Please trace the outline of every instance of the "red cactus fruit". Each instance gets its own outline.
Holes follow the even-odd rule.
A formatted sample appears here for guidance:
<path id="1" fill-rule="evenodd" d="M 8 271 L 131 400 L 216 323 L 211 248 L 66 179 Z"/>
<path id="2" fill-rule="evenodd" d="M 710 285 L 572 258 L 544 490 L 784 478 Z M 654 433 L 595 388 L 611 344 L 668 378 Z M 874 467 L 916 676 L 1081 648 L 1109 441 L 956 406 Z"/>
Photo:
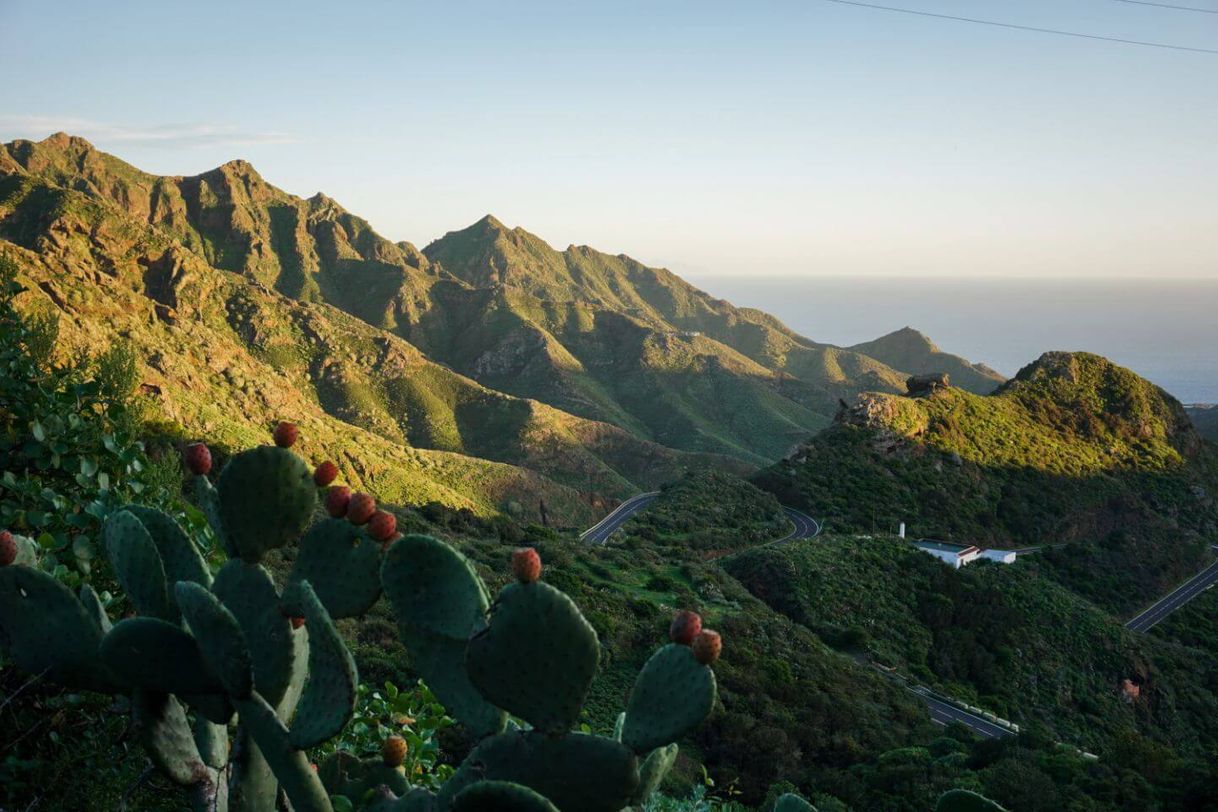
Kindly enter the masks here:
<path id="1" fill-rule="evenodd" d="M 352 495 L 350 488 L 339 485 L 330 488 L 327 492 L 325 498 L 325 507 L 328 514 L 334 518 L 341 518 L 347 514 Z"/>
<path id="2" fill-rule="evenodd" d="M 15 560 L 17 552 L 17 546 L 16 541 L 11 532 L 5 530 L 0 532 L 0 567 L 8 566 Z"/>
<path id="3" fill-rule="evenodd" d="M 397 767 L 402 765 L 405 759 L 408 749 L 407 743 L 401 736 L 390 736 L 382 742 L 381 751 L 384 764 L 389 767 Z"/>
<path id="4" fill-rule="evenodd" d="M 298 438 L 299 434 L 297 426 L 290 422 L 284 421 L 280 421 L 276 426 L 273 432 L 273 438 L 276 445 L 283 448 L 289 448 L 295 444 Z"/>
<path id="5" fill-rule="evenodd" d="M 305 618 L 301 616 L 293 616 L 289 618 L 291 625 L 293 629 L 299 629 L 305 625 Z"/>
<path id="6" fill-rule="evenodd" d="M 669 634 L 671 642 L 689 646 L 702 629 L 702 618 L 695 612 L 681 609 L 674 617 L 670 625 Z"/>
<path id="7" fill-rule="evenodd" d="M 704 629 L 694 637 L 691 647 L 694 658 L 703 665 L 710 665 L 717 661 L 720 655 L 722 647 L 721 637 L 718 632 L 708 629 Z"/>
<path id="8" fill-rule="evenodd" d="M 393 514 L 383 510 L 376 510 L 372 515 L 368 523 L 368 533 L 374 539 L 381 542 L 389 542 L 396 534 L 396 518 Z"/>
<path id="9" fill-rule="evenodd" d="M 314 473 L 314 482 L 319 487 L 325 487 L 329 485 L 334 481 L 338 474 L 338 470 L 336 464 L 331 461 L 326 461 L 317 466 Z"/>
<path id="10" fill-rule="evenodd" d="M 184 460 L 188 470 L 195 475 L 205 475 L 209 473 L 212 467 L 212 457 L 209 449 L 204 443 L 195 443 L 186 447 L 184 454 Z"/>
<path id="11" fill-rule="evenodd" d="M 356 493 L 351 497 L 347 510 L 347 517 L 350 522 L 358 526 L 366 524 L 372 517 L 376 511 L 376 503 L 372 497 L 364 493 Z"/>
<path id="12" fill-rule="evenodd" d="M 539 579 L 541 571 L 541 561 L 536 549 L 529 547 L 522 547 L 514 550 L 512 554 L 512 569 L 518 580 L 523 583 L 532 583 Z"/>

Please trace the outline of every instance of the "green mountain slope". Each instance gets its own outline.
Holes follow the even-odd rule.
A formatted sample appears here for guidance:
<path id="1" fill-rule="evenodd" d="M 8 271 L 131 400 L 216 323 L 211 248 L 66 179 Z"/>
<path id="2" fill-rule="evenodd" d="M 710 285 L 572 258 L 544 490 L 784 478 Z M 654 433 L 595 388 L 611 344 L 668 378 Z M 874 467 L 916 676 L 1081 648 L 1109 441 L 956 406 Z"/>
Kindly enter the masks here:
<path id="1" fill-rule="evenodd" d="M 943 352 L 925 335 L 910 327 L 906 327 L 875 340 L 851 346 L 850 350 L 878 360 L 892 367 L 916 374 L 947 373 L 954 385 L 979 394 L 987 394 L 997 388 L 1004 380 L 1000 374 L 985 365 L 972 363 L 958 356 Z"/>
<path id="2" fill-rule="evenodd" d="M 1062 571 L 1078 589 L 1109 607 L 1130 610 L 1196 570 L 1205 555 L 1205 539 L 1218 534 L 1218 452 L 1200 440 L 1179 403 L 1154 385 L 1096 355 L 1048 352 L 989 397 L 952 388 L 924 398 L 865 394 L 828 429 L 787 460 L 762 472 L 757 481 L 788 503 L 824 513 L 838 530 L 893 532 L 902 521 L 914 535 L 999 546 L 1078 542 L 1062 559 Z"/>
<path id="3" fill-rule="evenodd" d="M 387 501 L 433 502 L 488 512 L 509 509 L 522 516 L 537 516 L 543 500 L 556 520 L 581 522 L 600 508 L 601 501 L 660 484 L 691 466 L 717 465 L 742 470 L 733 460 L 687 455 L 638 438 L 621 428 L 576 417 L 537 402 L 492 391 L 429 360 L 406 341 L 324 303 L 303 301 L 278 293 L 251 275 L 220 271 L 188 247 L 178 232 L 136 218 L 107 199 L 15 172 L 0 176 L 0 248 L 20 261 L 29 290 L 24 306 L 57 309 L 71 327 L 64 331 L 64 352 L 84 352 L 121 338 L 131 342 L 145 361 L 144 380 L 166 418 L 190 433 L 240 445 L 262 436 L 268 423 L 288 415 L 300 421 L 320 451 L 339 448 L 343 436 L 361 437 L 363 451 L 349 460 L 353 480 L 375 488 Z"/>
<path id="4" fill-rule="evenodd" d="M 729 560 L 725 567 L 768 604 L 834 644 L 990 710 L 1025 727 L 1032 726 L 1072 745 L 1110 756 L 1129 737 L 1143 736 L 1184 753 L 1202 753 L 1218 739 L 1218 725 L 1213 722 L 1218 700 L 1207 677 L 1218 665 L 1213 654 L 1187 650 L 1184 646 L 1124 630 L 1118 620 L 1059 585 L 1034 555 L 1009 566 L 982 562 L 955 571 L 902 539 L 824 537 L 787 546 L 758 549 Z M 1121 689 L 1126 679 L 1137 687 L 1135 696 Z"/>
<path id="5" fill-rule="evenodd" d="M 392 243 L 322 194 L 303 200 L 271 186 L 247 163 L 238 160 L 193 177 L 151 175 L 97 150 L 83 140 L 59 133 L 41 142 L 16 141 L 0 148 L 0 175 L 11 183 L 40 181 L 111 205 L 177 243 L 212 267 L 235 273 L 298 301 L 329 304 L 405 339 L 432 358 L 493 389 L 542 402 L 573 415 L 613 424 L 643 439 L 686 451 L 726 454 L 751 464 L 772 462 L 829 421 L 839 399 L 866 390 L 900 392 L 908 372 L 861 353 L 809 341 L 766 314 L 712 298 L 667 271 L 579 246 L 558 251 L 522 229 L 509 229 L 492 217 L 447 235 L 420 252 L 408 243 Z M 14 241 L 30 245 L 37 230 Z"/>
<path id="6" fill-rule="evenodd" d="M 1210 441 L 1218 443 L 1218 407 L 1208 404 L 1204 405 L 1193 405 L 1186 407 L 1186 412 L 1200 435 Z"/>

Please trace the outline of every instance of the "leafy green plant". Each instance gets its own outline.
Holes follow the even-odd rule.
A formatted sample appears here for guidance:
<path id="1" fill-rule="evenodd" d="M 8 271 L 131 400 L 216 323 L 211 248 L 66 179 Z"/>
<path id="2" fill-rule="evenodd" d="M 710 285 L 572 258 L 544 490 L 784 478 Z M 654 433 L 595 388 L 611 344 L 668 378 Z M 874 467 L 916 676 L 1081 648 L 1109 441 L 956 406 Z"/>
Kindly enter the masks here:
<path id="1" fill-rule="evenodd" d="M 402 765 L 413 786 L 435 791 L 452 775 L 453 767 L 440 763 L 438 733 L 454 724 L 454 720 L 446 714 L 443 706 L 423 682 L 419 681 L 415 686 L 401 690 L 388 681 L 379 689 L 360 683 L 356 707 L 350 723 L 339 735 L 316 750 L 315 757 L 319 761 L 340 750 L 362 759 L 380 757 L 385 740 L 393 736 L 401 736 L 407 745 L 406 757 Z"/>

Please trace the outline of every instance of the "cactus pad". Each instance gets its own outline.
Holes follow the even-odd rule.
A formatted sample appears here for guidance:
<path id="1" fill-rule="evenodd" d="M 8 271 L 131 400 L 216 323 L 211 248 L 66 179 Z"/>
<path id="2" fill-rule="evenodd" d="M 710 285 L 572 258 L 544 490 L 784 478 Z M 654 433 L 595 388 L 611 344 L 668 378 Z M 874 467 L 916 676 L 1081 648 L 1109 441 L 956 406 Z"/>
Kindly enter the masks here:
<path id="1" fill-rule="evenodd" d="M 196 583 L 183 581 L 175 585 L 176 600 L 204 657 L 218 677 L 227 693 L 239 698 L 247 698 L 253 689 L 252 659 L 238 621 L 209 590 Z"/>
<path id="2" fill-rule="evenodd" d="M 473 631 L 483 625 L 488 603 L 485 587 L 470 562 L 461 554 L 440 540 L 424 535 L 407 535 L 394 543 L 386 553 L 381 575 L 385 591 L 400 623 L 408 623 L 418 629 L 465 641 Z"/>
<path id="3" fill-rule="evenodd" d="M 670 744 L 652 751 L 639 767 L 640 779 L 639 786 L 633 799 L 634 804 L 641 805 L 657 790 L 676 761 L 679 750 L 677 744 Z"/>
<path id="4" fill-rule="evenodd" d="M 258 563 L 267 551 L 297 539 L 307 526 L 317 502 L 316 491 L 309 469 L 299 457 L 286 449 L 268 446 L 263 446 L 245 451 L 231 458 L 222 471 L 216 488 L 219 498 L 219 513 L 226 536 L 241 558 L 248 563 Z"/>
<path id="5" fill-rule="evenodd" d="M 360 759 L 349 752 L 338 749 L 319 764 L 318 775 L 328 793 L 332 795 L 342 795 L 355 802 L 361 800 L 368 791 L 383 785 L 398 796 L 410 792 L 410 786 L 403 771 L 383 764 L 380 758 Z"/>
<path id="6" fill-rule="evenodd" d="M 555 734 L 567 731 L 576 723 L 599 660 L 599 644 L 594 630 L 567 595 L 543 582 L 509 584 L 502 592 L 492 608 L 488 626 L 471 638 L 467 647 L 466 666 L 471 682 L 488 701 L 527 721 L 539 730 Z"/>
<path id="7" fill-rule="evenodd" d="M 66 586 L 44 572 L 20 564 L 0 568 L 0 649 L 20 668 L 28 674 L 45 674 L 47 679 L 68 687 L 111 693 L 119 690 L 121 683 L 99 660 L 98 650 L 102 637 L 98 619 L 93 618 Z"/>
<path id="8" fill-rule="evenodd" d="M 88 583 L 80 585 L 79 601 L 91 620 L 95 620 L 99 632 L 103 635 L 110 630 L 112 624 L 98 595 Z"/>
<path id="9" fill-rule="evenodd" d="M 689 647 L 669 643 L 655 652 L 638 675 L 628 703 L 622 735 L 623 743 L 640 754 L 676 741 L 700 724 L 712 710 L 716 696 L 716 681 L 712 670 L 696 661 Z"/>
<path id="10" fill-rule="evenodd" d="M 177 623 L 178 615 L 169 598 L 165 569 L 159 552 L 151 536 L 137 517 L 127 510 L 120 510 L 107 517 L 103 530 L 106 552 L 120 584 L 139 614 Z"/>
<path id="11" fill-rule="evenodd" d="M 213 694 L 223 692 L 223 686 L 208 666 L 194 638 L 176 625 L 151 617 L 135 617 L 119 621 L 102 640 L 100 650 L 102 661 L 115 673 L 134 686 L 153 692 L 184 694 Z"/>
<path id="12" fill-rule="evenodd" d="M 329 798 L 316 773 L 312 771 L 305 752 L 292 746 L 288 732 L 274 710 L 256 691 L 250 698 L 238 700 L 234 703 L 239 711 L 242 724 L 248 731 L 295 810 L 332 810 Z"/>
<path id="13" fill-rule="evenodd" d="M 437 805 L 442 809 L 467 787 L 482 780 L 508 781 L 524 785 L 539 793 L 560 809 L 584 812 L 617 812 L 627 805 L 639 786 L 638 761 L 628 749 L 609 738 L 584 734 L 571 734 L 555 739 L 536 731 L 512 731 L 486 739 L 476 747 L 437 795 Z"/>
<path id="14" fill-rule="evenodd" d="M 467 787 L 454 797 L 452 808 L 455 812 L 560 812 L 548 799 L 529 788 L 515 783 L 503 781 L 481 781 Z"/>
<path id="15" fill-rule="evenodd" d="M 260 566 L 247 564 L 240 560 L 231 560 L 222 567 L 213 584 L 213 592 L 239 622 L 253 661 L 255 685 L 263 698 L 276 706 L 281 702 L 292 680 L 299 643 L 287 619 L 280 611 L 280 597 L 269 574 Z"/>
<path id="16" fill-rule="evenodd" d="M 340 733 L 354 713 L 358 683 L 358 677 L 354 661 L 332 621 L 308 582 L 302 581 L 289 586 L 290 600 L 300 602 L 308 631 L 308 677 L 293 717 L 289 738 L 291 746 L 300 749 L 313 747 Z"/>
<path id="17" fill-rule="evenodd" d="M 197 748 L 185 710 L 177 699 L 170 695 L 137 689 L 132 695 L 132 712 L 138 734 L 154 763 L 176 783 L 187 787 L 207 777 L 207 768 Z"/>
<path id="18" fill-rule="evenodd" d="M 343 519 L 330 518 L 315 523 L 301 539 L 290 577 L 291 582 L 308 580 L 332 619 L 362 616 L 373 606 L 381 594 L 381 550 L 379 544 L 371 539 L 358 527 Z M 303 614 L 292 608 L 290 614 Z"/>
<path id="19" fill-rule="evenodd" d="M 487 701 L 470 682 L 465 666 L 466 642 L 414 629 L 407 624 L 400 624 L 399 635 L 411 658 L 411 663 L 447 710 L 476 737 L 480 738 L 503 731 L 507 720 L 507 713 Z"/>
<path id="20" fill-rule="evenodd" d="M 174 600 L 172 585 L 179 581 L 189 581 L 197 583 L 206 588 L 210 587 L 212 579 L 206 563 L 199 550 L 173 518 L 159 510 L 137 505 L 128 505 L 122 509 L 133 515 L 139 520 L 153 540 L 162 561 L 167 582 L 170 586 L 170 601 Z"/>
<path id="21" fill-rule="evenodd" d="M 816 812 L 816 808 L 801 797 L 792 793 L 785 793 L 777 799 L 773 812 Z"/>

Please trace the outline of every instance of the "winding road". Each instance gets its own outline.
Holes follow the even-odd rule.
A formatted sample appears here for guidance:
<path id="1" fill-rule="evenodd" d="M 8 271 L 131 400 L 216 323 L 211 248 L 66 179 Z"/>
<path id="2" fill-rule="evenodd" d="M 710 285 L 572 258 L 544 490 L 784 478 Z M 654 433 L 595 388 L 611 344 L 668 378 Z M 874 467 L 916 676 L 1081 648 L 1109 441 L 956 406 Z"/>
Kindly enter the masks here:
<path id="1" fill-rule="evenodd" d="M 1168 616 L 1218 582 L 1218 559 L 1130 620 L 1124 626 L 1131 631 L 1146 632 Z M 987 738 L 997 738 L 1013 735 L 1012 731 L 939 698 L 922 685 L 908 688 L 926 704 L 932 721 L 945 726 L 954 722 L 962 724 L 977 735 Z M 630 518 L 651 504 L 661 493 L 657 491 L 639 494 L 625 501 L 595 525 L 582 533 L 579 538 L 591 544 L 603 544 Z M 768 544 L 780 547 L 798 539 L 813 538 L 820 534 L 821 526 L 817 521 L 806 514 L 793 508 L 781 506 L 793 526 L 792 531 L 787 535 Z M 1058 544 L 1018 549 L 1014 552 L 1027 555 L 1048 547 L 1065 546 Z M 1218 552 L 1218 544 L 1212 548 Z"/>
<path id="2" fill-rule="evenodd" d="M 1218 559 L 1126 623 L 1125 627 L 1131 631 L 1146 632 L 1176 610 L 1192 600 L 1218 581 Z"/>
<path id="3" fill-rule="evenodd" d="M 626 500 L 596 524 L 579 535 L 581 540 L 594 544 L 605 544 L 612 534 L 634 515 L 648 506 L 660 495 L 659 491 L 639 494 Z M 787 535 L 770 543 L 777 545 L 786 544 L 798 539 L 816 537 L 820 532 L 820 524 L 814 519 L 802 512 L 793 508 L 782 506 L 784 512 L 793 525 L 792 531 Z"/>

